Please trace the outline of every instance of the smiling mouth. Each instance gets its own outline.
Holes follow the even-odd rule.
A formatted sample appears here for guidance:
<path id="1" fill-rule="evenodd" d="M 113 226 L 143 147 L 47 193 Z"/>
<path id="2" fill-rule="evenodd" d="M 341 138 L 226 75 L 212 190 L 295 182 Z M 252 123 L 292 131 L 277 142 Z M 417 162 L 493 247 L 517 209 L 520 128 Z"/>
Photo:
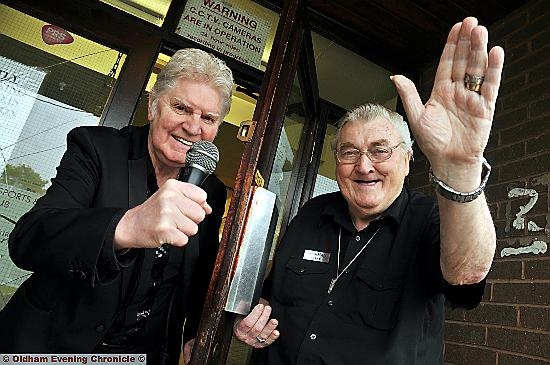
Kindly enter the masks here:
<path id="1" fill-rule="evenodd" d="M 379 182 L 382 180 L 361 180 L 357 179 L 359 180 L 354 180 L 354 182 L 362 186 L 374 186 Z"/>
<path id="2" fill-rule="evenodd" d="M 177 141 L 184 145 L 184 146 L 191 147 L 193 144 L 193 142 L 186 140 L 180 137 L 174 136 L 175 135 L 171 136 Z"/>

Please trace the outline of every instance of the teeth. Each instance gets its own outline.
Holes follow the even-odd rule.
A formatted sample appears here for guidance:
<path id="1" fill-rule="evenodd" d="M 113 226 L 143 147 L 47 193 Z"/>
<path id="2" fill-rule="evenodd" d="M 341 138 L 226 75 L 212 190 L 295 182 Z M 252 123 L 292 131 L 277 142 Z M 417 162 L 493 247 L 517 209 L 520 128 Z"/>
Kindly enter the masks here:
<path id="1" fill-rule="evenodd" d="M 193 142 L 188 141 L 182 138 L 174 136 L 174 140 L 175 139 L 179 142 L 187 146 L 192 146 Z"/>

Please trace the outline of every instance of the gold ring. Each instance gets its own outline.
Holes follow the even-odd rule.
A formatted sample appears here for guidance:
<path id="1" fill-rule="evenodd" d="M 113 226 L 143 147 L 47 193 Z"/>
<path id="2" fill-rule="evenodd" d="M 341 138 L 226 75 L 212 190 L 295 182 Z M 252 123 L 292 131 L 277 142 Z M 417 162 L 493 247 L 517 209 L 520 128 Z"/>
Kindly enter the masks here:
<path id="1" fill-rule="evenodd" d="M 481 85 L 483 84 L 484 80 L 484 76 L 480 75 L 471 75 L 467 73 L 465 73 L 464 84 L 467 89 L 471 91 L 473 91 L 479 94 L 480 92 Z"/>
<path id="2" fill-rule="evenodd" d="M 256 338 L 259 343 L 265 343 L 266 341 L 266 339 L 262 338 L 259 336 L 256 337 Z"/>

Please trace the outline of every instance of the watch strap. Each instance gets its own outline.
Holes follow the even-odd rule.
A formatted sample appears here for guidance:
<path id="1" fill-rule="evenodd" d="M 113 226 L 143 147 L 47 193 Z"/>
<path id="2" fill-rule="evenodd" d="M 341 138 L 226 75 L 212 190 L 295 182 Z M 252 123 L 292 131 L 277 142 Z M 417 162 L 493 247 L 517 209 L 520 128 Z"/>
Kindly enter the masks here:
<path id="1" fill-rule="evenodd" d="M 429 179 L 432 185 L 434 185 L 436 192 L 443 197 L 449 200 L 461 203 L 465 203 L 470 202 L 476 199 L 483 191 L 488 181 L 490 175 L 491 167 L 488 163 L 485 158 L 483 158 L 482 165 L 482 178 L 481 183 L 478 188 L 471 192 L 460 192 L 454 189 L 434 176 L 430 168 Z"/>

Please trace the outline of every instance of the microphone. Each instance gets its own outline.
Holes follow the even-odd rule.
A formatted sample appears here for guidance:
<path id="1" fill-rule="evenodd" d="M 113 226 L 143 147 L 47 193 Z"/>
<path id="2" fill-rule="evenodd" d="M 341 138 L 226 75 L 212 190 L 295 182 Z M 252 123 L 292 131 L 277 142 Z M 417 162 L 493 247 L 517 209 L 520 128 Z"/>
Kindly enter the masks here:
<path id="1" fill-rule="evenodd" d="M 196 185 L 201 186 L 204 181 L 216 168 L 219 158 L 219 152 L 217 148 L 212 142 L 201 140 L 194 143 L 193 144 L 187 153 L 185 165 L 180 171 L 178 178 L 178 180 Z"/>

